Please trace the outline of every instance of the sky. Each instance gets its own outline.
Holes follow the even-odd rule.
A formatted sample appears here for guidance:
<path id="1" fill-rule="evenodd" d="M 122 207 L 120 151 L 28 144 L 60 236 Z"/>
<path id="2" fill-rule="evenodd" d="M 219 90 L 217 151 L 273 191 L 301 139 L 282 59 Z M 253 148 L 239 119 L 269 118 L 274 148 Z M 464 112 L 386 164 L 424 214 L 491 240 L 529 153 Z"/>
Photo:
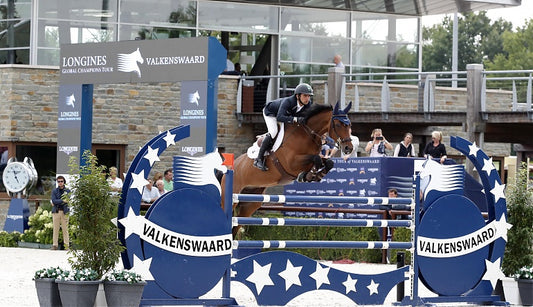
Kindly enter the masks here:
<path id="1" fill-rule="evenodd" d="M 492 20 L 496 20 L 501 17 L 505 20 L 512 22 L 513 28 L 520 27 L 524 26 L 526 20 L 533 18 L 533 0 L 522 0 L 521 6 L 498 9 L 487 10 L 487 16 Z M 440 23 L 442 18 L 447 15 L 436 15 L 434 16 L 426 16 L 422 17 L 422 22 L 424 26 L 429 26 Z M 450 15 L 452 17 L 454 16 Z"/>

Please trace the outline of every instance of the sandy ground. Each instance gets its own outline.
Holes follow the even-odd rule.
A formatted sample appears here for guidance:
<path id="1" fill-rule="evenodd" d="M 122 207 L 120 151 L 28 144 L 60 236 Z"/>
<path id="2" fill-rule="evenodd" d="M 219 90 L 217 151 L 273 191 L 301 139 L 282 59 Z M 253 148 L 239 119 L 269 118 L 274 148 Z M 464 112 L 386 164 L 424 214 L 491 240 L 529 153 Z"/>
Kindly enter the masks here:
<path id="1" fill-rule="evenodd" d="M 19 248 L 10 248 L 0 247 L 0 306 L 38 306 L 38 301 L 33 280 L 34 272 L 39 269 L 52 266 L 59 266 L 63 268 L 69 268 L 68 259 L 69 255 L 64 251 L 55 251 L 39 249 Z M 291 301 L 287 306 L 356 306 L 351 300 L 335 292 L 324 290 L 304 294 Z M 359 263 L 351 264 L 334 264 L 330 262 L 324 263 L 346 271 L 361 273 L 380 273 L 396 269 L 396 265 L 364 264 Z M 235 298 L 241 306 L 258 306 L 252 294 L 244 285 L 237 282 L 232 282 L 231 296 Z M 218 285 L 203 297 L 212 298 L 220 297 L 222 288 Z M 393 289 L 386 298 L 386 306 L 391 306 L 396 300 L 396 288 Z M 105 298 L 102 291 L 98 294 L 96 305 L 106 307 Z M 436 296 L 420 284 L 420 296 Z M 404 287 L 407 294 L 410 290 L 410 284 L 406 282 Z M 116 267 L 121 267 L 120 262 Z M 452 304 L 448 306 L 458 306 Z"/>

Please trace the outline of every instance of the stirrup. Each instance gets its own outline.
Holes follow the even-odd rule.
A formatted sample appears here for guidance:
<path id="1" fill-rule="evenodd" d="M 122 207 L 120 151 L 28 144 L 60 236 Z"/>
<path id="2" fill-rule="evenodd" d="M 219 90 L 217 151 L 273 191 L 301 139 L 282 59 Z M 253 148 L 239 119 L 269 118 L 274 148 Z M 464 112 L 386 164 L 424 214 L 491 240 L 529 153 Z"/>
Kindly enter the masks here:
<path id="1" fill-rule="evenodd" d="M 253 166 L 263 171 L 267 171 L 268 169 L 263 161 L 264 160 L 256 159 L 255 159 L 253 163 Z"/>

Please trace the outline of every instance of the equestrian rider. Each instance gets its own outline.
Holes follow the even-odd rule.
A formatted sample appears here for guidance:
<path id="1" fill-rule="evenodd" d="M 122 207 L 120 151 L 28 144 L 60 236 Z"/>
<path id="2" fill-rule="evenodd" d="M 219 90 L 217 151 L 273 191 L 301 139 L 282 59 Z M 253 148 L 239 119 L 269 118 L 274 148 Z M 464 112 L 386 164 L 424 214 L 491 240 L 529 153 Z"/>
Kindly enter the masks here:
<path id="1" fill-rule="evenodd" d="M 301 117 L 301 113 L 308 108 L 312 104 L 311 100 L 311 96 L 313 96 L 313 91 L 310 85 L 305 83 L 301 83 L 295 88 L 294 95 L 287 97 L 278 99 L 267 103 L 263 110 L 263 114 L 268 131 L 262 143 L 257 157 L 252 165 L 266 172 L 268 169 L 264 160 L 264 153 L 271 148 L 273 144 L 273 139 L 278 135 L 278 122 L 304 124 L 304 117 Z"/>

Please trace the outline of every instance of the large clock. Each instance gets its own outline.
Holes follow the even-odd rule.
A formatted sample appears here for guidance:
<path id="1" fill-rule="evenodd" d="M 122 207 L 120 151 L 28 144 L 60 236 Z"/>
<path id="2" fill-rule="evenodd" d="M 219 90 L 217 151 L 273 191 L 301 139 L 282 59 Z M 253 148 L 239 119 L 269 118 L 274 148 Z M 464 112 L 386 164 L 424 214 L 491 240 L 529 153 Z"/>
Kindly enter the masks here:
<path id="1" fill-rule="evenodd" d="M 11 193 L 17 193 L 24 192 L 30 189 L 35 183 L 37 179 L 37 173 L 30 158 L 25 158 L 23 162 L 18 162 L 13 159 L 10 159 L 3 172 L 2 180 L 7 191 Z"/>

